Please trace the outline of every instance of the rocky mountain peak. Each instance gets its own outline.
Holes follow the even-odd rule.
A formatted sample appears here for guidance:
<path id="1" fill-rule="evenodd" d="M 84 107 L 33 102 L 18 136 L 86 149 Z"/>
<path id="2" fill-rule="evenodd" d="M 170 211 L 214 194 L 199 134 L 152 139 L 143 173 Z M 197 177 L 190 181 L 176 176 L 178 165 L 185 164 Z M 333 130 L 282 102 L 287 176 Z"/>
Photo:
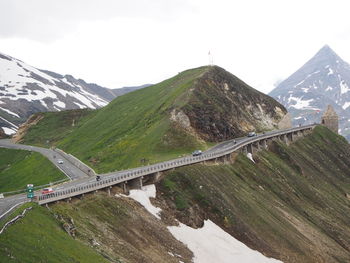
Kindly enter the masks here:
<path id="1" fill-rule="evenodd" d="M 289 126 L 288 123 L 283 121 L 287 113 L 285 107 L 270 97 L 254 89 L 229 72 L 217 66 L 209 66 L 201 76 L 196 79 L 192 87 L 188 102 L 181 109 L 188 118 L 192 127 L 200 138 L 206 141 L 221 141 L 244 135 L 248 132 L 253 130 L 258 131 L 271 130 L 280 127 L 281 124 Z"/>
<path id="2" fill-rule="evenodd" d="M 339 133 L 350 138 L 350 65 L 339 56 L 326 44 L 307 62 L 299 69 L 276 87 L 270 94 L 286 107 L 292 116 L 294 125 L 301 124 L 307 124 L 315 122 L 320 122 L 321 116 L 321 112 L 325 111 L 328 105 L 332 105 L 340 120 L 339 125 L 340 129 Z"/>
<path id="3" fill-rule="evenodd" d="M 347 64 L 346 62 L 342 60 L 342 58 L 335 53 L 328 45 L 325 45 L 302 67 L 308 69 L 310 74 L 316 70 L 321 70 L 326 67 L 333 69 L 331 70 L 336 70 L 340 67 L 342 67 Z"/>
<path id="4" fill-rule="evenodd" d="M 312 60 L 325 61 L 329 62 L 333 60 L 334 61 L 336 62 L 336 60 L 343 60 L 327 45 L 325 45 L 318 51 L 312 59 Z"/>

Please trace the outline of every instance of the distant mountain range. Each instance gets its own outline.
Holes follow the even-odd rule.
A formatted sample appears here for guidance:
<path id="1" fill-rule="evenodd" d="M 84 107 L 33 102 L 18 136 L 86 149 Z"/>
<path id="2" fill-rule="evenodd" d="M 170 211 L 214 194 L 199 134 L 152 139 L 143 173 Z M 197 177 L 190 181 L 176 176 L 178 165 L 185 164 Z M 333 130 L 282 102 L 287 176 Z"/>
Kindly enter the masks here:
<path id="1" fill-rule="evenodd" d="M 150 85 L 146 85 L 135 87 L 127 87 L 119 89 L 110 89 L 102 87 L 96 84 L 88 83 L 81 79 L 76 79 L 70 75 L 62 75 L 50 71 L 37 69 L 17 59 L 4 54 L 0 53 L 0 127 L 4 130 L 6 134 L 11 134 L 15 132 L 20 124 L 26 121 L 29 116 L 36 112 L 57 111 L 72 109 L 87 108 L 95 109 L 105 106 L 116 97 L 132 91 Z"/>
<path id="2" fill-rule="evenodd" d="M 278 85 L 269 95 L 273 97 L 286 107 L 292 116 L 294 125 L 311 123 L 315 122 L 319 122 L 322 114 L 330 103 L 340 117 L 339 133 L 350 140 L 350 65 L 342 59 L 327 45 L 326 45 L 318 51 L 316 55 L 312 58 L 292 75 Z"/>

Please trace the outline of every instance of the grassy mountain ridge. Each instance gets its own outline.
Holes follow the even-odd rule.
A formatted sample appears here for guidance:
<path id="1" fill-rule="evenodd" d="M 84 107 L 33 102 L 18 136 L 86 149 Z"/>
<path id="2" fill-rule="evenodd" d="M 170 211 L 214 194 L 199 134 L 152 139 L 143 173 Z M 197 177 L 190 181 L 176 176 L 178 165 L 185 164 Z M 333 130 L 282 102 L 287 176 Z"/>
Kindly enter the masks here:
<path id="1" fill-rule="evenodd" d="M 204 149 L 216 142 L 243 135 L 247 132 L 254 129 L 265 130 L 276 128 L 286 112 L 282 105 L 265 95 L 248 86 L 230 73 L 216 66 L 211 67 L 207 66 L 184 71 L 173 77 L 158 84 L 120 96 L 105 107 L 96 111 L 89 112 L 72 127 L 72 120 L 63 123 L 61 113 L 43 114 L 44 118 L 29 129 L 23 139 L 23 143 L 28 143 L 45 145 L 45 141 L 49 141 L 51 145 L 55 145 L 72 154 L 92 166 L 99 172 L 105 172 L 138 166 L 149 163 L 159 162 L 187 154 L 196 149 Z M 67 115 L 69 120 L 69 111 Z"/>

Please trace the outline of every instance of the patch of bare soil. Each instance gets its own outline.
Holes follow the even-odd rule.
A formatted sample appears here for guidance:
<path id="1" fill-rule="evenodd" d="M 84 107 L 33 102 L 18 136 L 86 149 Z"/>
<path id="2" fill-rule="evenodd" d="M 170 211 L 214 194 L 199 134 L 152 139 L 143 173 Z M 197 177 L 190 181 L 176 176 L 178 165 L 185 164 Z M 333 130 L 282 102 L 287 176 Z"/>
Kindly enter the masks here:
<path id="1" fill-rule="evenodd" d="M 25 135 L 27 131 L 32 126 L 36 125 L 44 116 L 41 114 L 34 114 L 36 115 L 32 115 L 25 123 L 20 126 L 16 134 L 12 137 L 12 141 L 15 143 L 16 143 L 20 142 Z"/>

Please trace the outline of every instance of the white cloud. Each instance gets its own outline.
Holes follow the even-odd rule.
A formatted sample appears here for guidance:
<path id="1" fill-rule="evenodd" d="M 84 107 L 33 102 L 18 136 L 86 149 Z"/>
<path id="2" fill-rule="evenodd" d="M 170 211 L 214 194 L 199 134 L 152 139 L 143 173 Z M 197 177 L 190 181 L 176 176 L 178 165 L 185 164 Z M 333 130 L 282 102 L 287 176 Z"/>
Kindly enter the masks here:
<path id="1" fill-rule="evenodd" d="M 102 0 L 49 1 L 45 0 L 6 0 L 0 2 L 0 9 L 5 10 L 0 18 L 0 51 L 23 60 L 31 65 L 65 74 L 70 74 L 101 85 L 112 88 L 158 82 L 188 68 L 204 65 L 208 63 L 207 53 L 210 49 L 214 57 L 214 63 L 225 68 L 252 86 L 264 92 L 271 91 L 276 80 L 286 78 L 301 66 L 325 44 L 329 44 L 344 59 L 350 61 L 350 53 L 348 49 L 350 38 L 344 37 L 349 28 L 347 1 L 335 0 L 331 4 L 327 1 L 281 1 L 273 0 L 259 1 L 199 0 L 155 1 L 137 0 L 126 1 Z"/>

